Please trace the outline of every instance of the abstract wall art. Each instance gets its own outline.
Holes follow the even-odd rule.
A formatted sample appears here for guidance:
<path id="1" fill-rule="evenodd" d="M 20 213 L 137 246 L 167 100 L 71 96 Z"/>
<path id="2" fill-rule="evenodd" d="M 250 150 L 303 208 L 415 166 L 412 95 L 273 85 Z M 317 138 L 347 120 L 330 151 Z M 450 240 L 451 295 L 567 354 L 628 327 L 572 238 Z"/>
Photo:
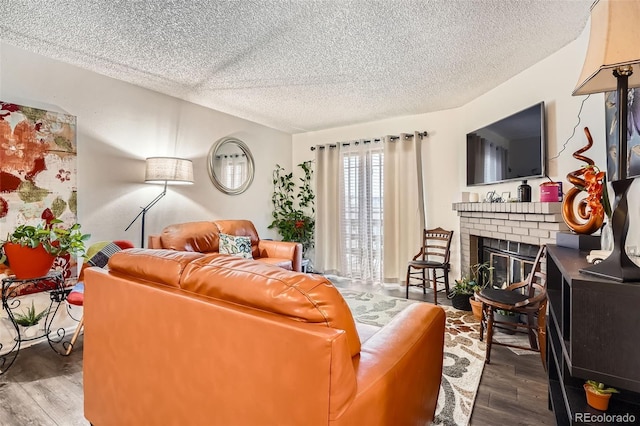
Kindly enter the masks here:
<path id="1" fill-rule="evenodd" d="M 633 177 L 640 176 L 640 88 L 633 88 L 628 90 L 627 103 L 628 106 L 627 121 L 627 177 Z M 618 103 L 617 92 L 606 92 L 605 101 L 606 137 L 607 153 L 607 179 L 610 181 L 618 179 L 617 160 L 618 131 L 617 108 Z"/>
<path id="2" fill-rule="evenodd" d="M 65 224 L 71 225 L 76 222 L 77 212 L 77 194 L 76 171 L 77 148 L 76 141 L 76 117 L 67 114 L 49 111 L 0 101 L 0 240 L 20 224 L 34 224 L 42 223 L 42 214 L 48 209 Z M 71 274 L 69 266 L 62 258 L 57 266 L 67 277 Z"/>

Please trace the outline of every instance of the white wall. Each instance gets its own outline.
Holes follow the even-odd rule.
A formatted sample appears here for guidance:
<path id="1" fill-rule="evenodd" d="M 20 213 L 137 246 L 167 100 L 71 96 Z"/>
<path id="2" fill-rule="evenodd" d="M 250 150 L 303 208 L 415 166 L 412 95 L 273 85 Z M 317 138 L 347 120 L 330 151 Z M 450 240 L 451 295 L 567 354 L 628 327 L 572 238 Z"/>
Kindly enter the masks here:
<path id="1" fill-rule="evenodd" d="M 466 187 L 466 133 L 496 121 L 541 101 L 546 103 L 547 138 L 547 158 L 555 157 L 571 135 L 578 121 L 578 112 L 585 96 L 571 97 L 583 64 L 588 41 L 588 26 L 579 38 L 556 53 L 460 108 L 309 133 L 293 135 L 294 164 L 314 157 L 309 146 L 363 138 L 378 137 L 382 135 L 425 130 L 429 132 L 429 137 L 423 140 L 423 161 L 428 227 L 440 226 L 455 230 L 459 237 L 459 220 L 451 208 L 451 202 L 457 200 L 461 191 L 479 192 L 483 196 L 487 191 L 495 190 L 499 193 L 509 191 L 515 196 L 519 181 L 494 185 Z M 566 149 L 559 157 L 548 161 L 547 174 L 554 180 L 562 180 L 565 192 L 569 187 L 565 174 L 584 165 L 570 155 L 587 143 L 582 128 L 588 126 L 594 139 L 594 146 L 585 154 L 596 162 L 602 169 L 606 171 L 605 148 L 605 125 L 604 94 L 594 94 L 585 101 L 576 135 L 568 141 Z M 632 214 L 630 236 L 637 234 L 640 211 L 638 204 L 639 183 L 635 183 L 630 192 L 630 210 Z M 455 268 L 453 274 L 458 275 L 459 250 L 458 237 L 453 245 L 452 261 Z M 546 179 L 535 179 L 528 182 L 532 187 L 532 200 L 539 200 L 539 185 Z"/>
<path id="2" fill-rule="evenodd" d="M 146 235 L 159 232 L 167 224 L 188 221 L 245 218 L 253 221 L 262 237 L 276 237 L 275 233 L 266 228 L 270 222 L 272 185 L 271 174 L 277 162 L 287 168 L 291 167 L 291 138 L 289 134 L 72 66 L 2 43 L 0 47 L 0 100 L 33 107 L 69 113 L 77 117 L 78 173 L 78 219 L 84 231 L 92 234 L 92 242 L 107 239 L 129 239 L 139 245 L 140 223 L 136 223 L 128 232 L 123 231 L 136 214 L 162 190 L 162 186 L 144 184 L 144 158 L 151 156 L 177 156 L 193 160 L 195 184 L 191 186 L 170 186 L 167 195 L 147 213 Z M 253 154 L 256 164 L 254 182 L 244 194 L 233 196 L 223 194 L 214 187 L 207 174 L 206 157 L 212 144 L 224 136 L 233 136 L 245 142 Z"/>
<path id="3" fill-rule="evenodd" d="M 147 234 L 160 231 L 166 224 L 186 221 L 228 218 L 246 218 L 253 220 L 262 236 L 277 236 L 265 228 L 270 222 L 271 173 L 276 162 L 287 168 L 314 157 L 310 147 L 317 144 L 426 130 L 430 135 L 423 140 L 423 158 L 427 216 L 427 227 L 440 226 L 458 231 L 458 218 L 450 207 L 462 191 L 485 192 L 491 190 L 516 192 L 519 182 L 466 188 L 465 139 L 466 133 L 544 100 L 547 108 L 548 157 L 553 157 L 572 134 L 583 97 L 571 97 L 583 62 L 588 40 L 588 27 L 578 39 L 556 53 L 460 108 L 361 124 L 292 136 L 254 123 L 109 78 L 31 53 L 4 43 L 0 43 L 0 100 L 69 113 L 78 117 L 78 167 L 79 219 L 86 232 L 92 233 L 94 240 L 125 238 L 139 242 L 139 222 L 126 233 L 124 228 L 140 209 L 161 191 L 161 187 L 143 184 L 144 157 L 168 155 L 189 158 L 194 161 L 196 183 L 192 186 L 170 187 L 167 196 L 150 211 L 147 218 Z M 246 142 L 257 162 L 254 182 L 246 193 L 238 196 L 228 196 L 218 191 L 208 179 L 205 161 L 208 150 L 215 141 L 224 136 L 234 136 Z M 585 144 L 582 127 L 588 126 L 594 137 L 594 146 L 587 154 L 604 168 L 605 160 L 604 95 L 593 95 L 585 102 L 578 129 L 560 158 L 548 161 L 548 175 L 555 180 L 563 180 L 567 189 L 565 174 L 583 165 L 570 155 Z M 631 190 L 630 207 L 634 217 L 638 216 L 638 183 Z M 532 180 L 533 200 L 538 199 L 541 180 Z M 632 219 L 629 236 L 637 234 L 638 220 Z M 454 244 L 454 266 L 459 256 L 457 240 Z"/>

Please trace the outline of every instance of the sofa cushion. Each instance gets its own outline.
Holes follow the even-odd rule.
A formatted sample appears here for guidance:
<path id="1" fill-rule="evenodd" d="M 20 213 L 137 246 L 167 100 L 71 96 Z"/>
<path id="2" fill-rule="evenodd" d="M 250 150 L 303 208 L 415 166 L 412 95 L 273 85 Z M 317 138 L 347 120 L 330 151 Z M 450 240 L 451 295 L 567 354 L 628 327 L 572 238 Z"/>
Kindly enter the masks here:
<path id="1" fill-rule="evenodd" d="M 219 250 L 220 254 L 226 254 L 249 259 L 253 259 L 251 247 L 251 241 L 249 237 L 243 236 L 228 235 L 220 232 L 219 237 L 220 242 L 219 245 Z"/>
<path id="2" fill-rule="evenodd" d="M 171 225 L 164 228 L 160 237 L 163 248 L 181 251 L 189 251 L 205 253 L 215 252 L 219 251 L 219 234 L 217 226 L 213 222 L 203 221 L 198 222 L 190 222 Z"/>
<path id="3" fill-rule="evenodd" d="M 179 280 L 185 268 L 189 262 L 204 256 L 203 254 L 191 252 L 160 249 L 143 249 L 135 248 L 121 251 L 114 254 L 110 259 L 108 263 L 110 271 L 149 281 L 152 281 L 174 287 L 179 287 Z"/>
<path id="4" fill-rule="evenodd" d="M 321 324 L 327 327 L 344 330 L 347 335 L 351 356 L 357 355 L 360 350 L 360 341 L 350 309 L 336 288 L 322 275 L 312 275 L 289 271 L 261 262 L 217 254 L 210 254 L 192 262 L 185 268 L 179 286 L 186 291 L 286 316 L 298 321 Z"/>
<path id="5" fill-rule="evenodd" d="M 248 220 L 219 220 L 214 222 L 217 228 L 219 233 L 237 236 L 244 236 L 249 237 L 251 241 L 252 253 L 253 258 L 260 258 L 260 252 L 258 246 L 260 240 L 256 229 L 252 222 Z"/>
<path id="6" fill-rule="evenodd" d="M 258 259 L 255 259 L 259 261 L 268 264 L 280 267 L 281 268 L 288 270 L 293 270 L 293 267 L 291 259 L 279 258 L 266 257 L 262 257 Z"/>

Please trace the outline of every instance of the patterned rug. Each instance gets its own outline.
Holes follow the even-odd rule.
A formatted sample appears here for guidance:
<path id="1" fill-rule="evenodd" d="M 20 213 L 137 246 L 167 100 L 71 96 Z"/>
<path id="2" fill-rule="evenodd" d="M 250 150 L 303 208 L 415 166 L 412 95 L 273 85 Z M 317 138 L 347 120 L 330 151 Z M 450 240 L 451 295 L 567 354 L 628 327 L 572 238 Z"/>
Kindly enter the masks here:
<path id="1" fill-rule="evenodd" d="M 485 353 L 485 343 L 479 341 L 479 323 L 470 312 L 459 311 L 451 307 L 442 306 L 446 312 L 446 323 L 443 374 L 436 412 L 436 416 L 433 424 L 451 426 L 468 425 L 484 365 Z M 422 302 L 338 288 L 351 309 L 363 340 L 367 339 L 409 305 Z"/>

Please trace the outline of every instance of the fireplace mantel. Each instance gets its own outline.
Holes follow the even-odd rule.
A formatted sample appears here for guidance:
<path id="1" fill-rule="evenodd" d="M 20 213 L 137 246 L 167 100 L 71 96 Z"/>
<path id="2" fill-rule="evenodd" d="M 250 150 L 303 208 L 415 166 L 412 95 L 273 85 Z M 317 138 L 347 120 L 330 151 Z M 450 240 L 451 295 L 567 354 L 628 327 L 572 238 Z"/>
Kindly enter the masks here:
<path id="1" fill-rule="evenodd" d="M 562 202 L 494 203 L 466 203 L 454 203 L 452 207 L 457 212 L 460 219 L 460 232 L 461 266 L 462 270 L 468 270 L 469 265 L 477 262 L 477 254 L 471 251 L 472 244 L 477 250 L 477 245 L 472 243 L 472 239 L 477 240 L 477 237 L 482 237 L 526 243 L 535 245 L 550 244 L 556 244 L 556 233 L 569 230 L 563 220 L 561 212 Z"/>

